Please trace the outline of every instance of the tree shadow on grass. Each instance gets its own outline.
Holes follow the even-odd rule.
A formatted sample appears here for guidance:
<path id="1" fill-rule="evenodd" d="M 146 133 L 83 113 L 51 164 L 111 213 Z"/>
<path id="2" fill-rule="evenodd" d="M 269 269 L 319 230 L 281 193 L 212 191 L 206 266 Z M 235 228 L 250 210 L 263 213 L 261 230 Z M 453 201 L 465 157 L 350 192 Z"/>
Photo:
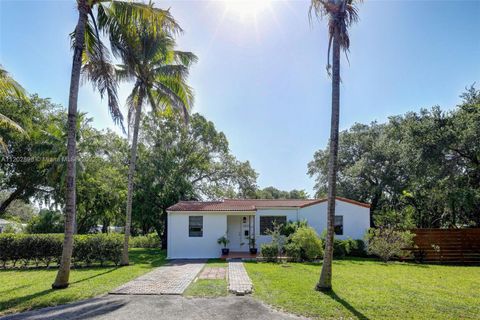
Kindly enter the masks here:
<path id="1" fill-rule="evenodd" d="M 10 289 L 0 291 L 0 296 L 5 295 L 11 292 L 16 291 L 20 289 L 27 288 L 25 287 L 29 287 L 32 285 L 20 285 L 22 286 L 18 286 Z"/>
<path id="2" fill-rule="evenodd" d="M 48 294 L 54 291 L 53 289 L 49 289 L 37 292 L 36 292 L 29 295 L 18 297 L 13 298 L 9 300 L 2 302 L 0 300 L 0 310 L 8 309 L 13 308 L 24 303 L 28 301 Z M 101 273 L 82 279 L 76 281 L 70 282 L 70 285 L 79 283 L 101 276 L 114 271 L 119 268 L 113 268 Z M 18 287 L 0 292 L 0 293 L 4 294 L 20 289 L 24 287 L 28 287 L 30 285 L 26 285 Z M 71 301 L 67 300 L 63 303 Z"/>
<path id="3" fill-rule="evenodd" d="M 116 268 L 112 268 L 104 272 L 96 274 L 86 278 L 81 279 L 76 281 L 70 282 L 70 284 L 74 284 L 83 282 L 94 278 L 99 277 L 114 271 L 118 270 L 121 267 L 114 267 Z M 81 271 L 77 269 L 76 271 L 78 272 Z M 84 270 L 87 271 L 87 269 Z"/>
<path id="4" fill-rule="evenodd" d="M 16 297 L 5 301 L 1 301 L 0 304 L 0 310 L 2 310 L 14 308 L 28 301 L 48 294 L 54 291 L 53 289 L 46 289 L 46 290 L 35 292 L 35 293 L 19 297 Z"/>
<path id="5" fill-rule="evenodd" d="M 368 320 L 369 318 L 365 316 L 365 315 L 356 309 L 350 304 L 345 300 L 339 296 L 332 290 L 332 291 L 323 293 L 327 296 L 338 302 L 344 307 L 348 310 L 358 319 L 364 320 Z"/>
<path id="6" fill-rule="evenodd" d="M 94 298 L 78 302 L 54 307 L 50 307 L 33 311 L 11 315 L 1 319 L 4 320 L 30 320 L 71 319 L 89 319 L 110 313 L 121 308 L 127 304 L 127 301 L 115 300 L 109 300 L 105 301 L 98 298 Z"/>

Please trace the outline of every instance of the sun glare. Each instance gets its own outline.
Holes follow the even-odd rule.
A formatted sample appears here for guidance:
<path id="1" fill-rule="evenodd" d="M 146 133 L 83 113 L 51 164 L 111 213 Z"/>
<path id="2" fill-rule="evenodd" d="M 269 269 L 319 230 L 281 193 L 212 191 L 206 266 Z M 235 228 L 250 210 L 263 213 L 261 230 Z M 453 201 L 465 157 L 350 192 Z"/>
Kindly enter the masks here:
<path id="1" fill-rule="evenodd" d="M 233 15 L 241 21 L 246 22 L 257 19 L 260 15 L 266 11 L 271 9 L 271 5 L 273 0 L 224 0 L 225 9 L 225 13 L 229 15 Z"/>

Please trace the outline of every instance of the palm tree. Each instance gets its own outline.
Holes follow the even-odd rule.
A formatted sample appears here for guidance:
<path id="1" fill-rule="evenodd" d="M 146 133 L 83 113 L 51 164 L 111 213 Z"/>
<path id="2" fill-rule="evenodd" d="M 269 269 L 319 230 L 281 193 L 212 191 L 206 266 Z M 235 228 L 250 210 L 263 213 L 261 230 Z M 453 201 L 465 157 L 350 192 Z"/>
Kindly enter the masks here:
<path id="1" fill-rule="evenodd" d="M 29 99 L 24 88 L 10 76 L 6 70 L 0 65 L 0 100 L 11 98 L 19 100 L 21 102 L 28 103 Z M 0 113 L 0 126 L 15 130 L 21 133 L 25 133 L 22 127 L 14 121 L 5 115 Z M 0 146 L 4 152 L 7 152 L 7 147 L 4 139 L 0 136 Z"/>
<path id="2" fill-rule="evenodd" d="M 186 120 L 188 116 L 188 111 L 193 102 L 193 92 L 186 82 L 190 65 L 197 60 L 195 55 L 189 52 L 174 51 L 175 43 L 173 36 L 182 31 L 171 15 L 158 19 L 157 15 L 158 9 L 151 7 L 149 15 L 152 19 L 134 23 L 119 18 L 116 12 L 116 6 L 112 5 L 99 24 L 101 28 L 108 28 L 113 54 L 124 63 L 118 66 L 117 76 L 122 80 L 135 82 L 133 88 L 127 100 L 129 128 L 133 126 L 133 131 L 128 174 L 128 185 L 124 247 L 122 254 L 121 265 L 129 265 L 128 244 L 130 234 L 133 191 L 134 187 L 133 183 L 137 157 L 137 147 L 141 116 L 143 107 L 148 103 L 154 113 L 160 109 L 169 108 L 182 111 Z"/>
<path id="3" fill-rule="evenodd" d="M 150 6 L 139 3 L 118 1 L 96 0 L 77 0 L 77 6 L 79 14 L 75 31 L 71 34 L 72 38 L 73 58 L 70 85 L 68 111 L 67 160 L 65 214 L 65 234 L 59 270 L 52 288 L 59 289 L 68 287 L 71 259 L 73 248 L 73 237 L 76 209 L 75 183 L 76 179 L 76 140 L 77 106 L 78 95 L 82 65 L 89 64 L 89 68 L 84 68 L 87 80 L 91 81 L 102 97 L 107 93 L 109 110 L 114 121 L 123 126 L 123 118 L 117 100 L 117 85 L 114 69 L 109 60 L 109 54 L 101 39 L 95 16 L 95 7 L 97 11 L 97 15 L 106 11 L 109 7 L 114 5 L 118 8 L 116 13 L 125 21 L 138 20 L 149 16 L 146 10 Z"/>
<path id="4" fill-rule="evenodd" d="M 348 29 L 352 24 L 358 21 L 358 13 L 355 4 L 355 0 L 311 0 L 310 15 L 314 12 L 317 17 L 328 17 L 328 30 L 329 38 L 327 66 L 327 71 L 330 75 L 330 49 L 333 49 L 332 56 L 332 104 L 331 127 L 329 146 L 328 187 L 327 232 L 324 257 L 320 279 L 316 286 L 316 290 L 321 291 L 331 291 L 333 250 L 334 232 L 335 205 L 336 193 L 337 167 L 339 124 L 340 92 L 340 50 L 348 51 L 350 43 Z"/>
<path id="5" fill-rule="evenodd" d="M 25 89 L 9 75 L 7 71 L 0 65 L 0 99 L 8 97 L 14 97 L 22 101 L 28 102 L 29 100 L 26 93 Z"/>

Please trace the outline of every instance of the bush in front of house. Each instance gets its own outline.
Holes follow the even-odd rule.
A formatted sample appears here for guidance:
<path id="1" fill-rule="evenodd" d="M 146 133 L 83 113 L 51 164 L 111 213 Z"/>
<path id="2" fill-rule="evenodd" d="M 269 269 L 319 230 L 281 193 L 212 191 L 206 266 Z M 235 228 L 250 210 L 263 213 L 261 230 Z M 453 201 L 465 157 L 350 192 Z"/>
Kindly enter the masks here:
<path id="1" fill-rule="evenodd" d="M 367 256 L 365 245 L 364 241 L 359 239 L 355 240 L 349 238 L 344 240 L 336 239 L 334 241 L 334 250 L 333 254 L 334 258 L 338 259 L 342 259 L 346 257 L 363 257 Z"/>
<path id="2" fill-rule="evenodd" d="M 333 248 L 333 257 L 336 259 L 342 259 L 346 257 L 349 253 L 349 242 L 345 241 L 347 240 L 334 239 Z"/>
<path id="3" fill-rule="evenodd" d="M 264 258 L 267 262 L 275 262 L 278 260 L 278 256 L 280 252 L 279 246 L 275 243 L 271 243 L 267 244 L 262 244 L 261 247 L 261 253 Z"/>
<path id="4" fill-rule="evenodd" d="M 0 234 L 0 262 L 4 268 L 9 264 L 15 267 L 20 262 L 25 267 L 31 264 L 38 266 L 42 264 L 47 267 L 53 262 L 59 263 L 60 257 L 62 252 L 63 238 L 63 234 Z M 123 243 L 123 239 L 122 235 L 116 234 L 97 234 L 93 235 L 74 235 L 74 245 L 72 258 L 75 265 L 90 265 L 94 263 L 98 263 L 103 266 L 106 263 L 111 262 L 117 265 L 120 260 Z"/>
<path id="5" fill-rule="evenodd" d="M 367 255 L 366 246 L 364 241 L 360 239 L 352 240 L 354 239 L 348 239 L 349 243 L 349 251 L 348 256 L 355 257 L 366 257 Z"/>
<path id="6" fill-rule="evenodd" d="M 315 230 L 313 228 L 306 226 L 300 226 L 289 238 L 288 243 L 285 247 L 285 251 L 287 255 L 293 259 L 305 261 L 312 261 L 319 258 L 323 257 L 323 253 L 322 242 Z"/>
<path id="7" fill-rule="evenodd" d="M 133 248 L 160 248 L 161 246 L 161 242 L 159 237 L 157 233 L 151 233 L 144 236 L 140 236 L 130 237 L 129 242 L 129 246 Z"/>
<path id="8" fill-rule="evenodd" d="M 289 261 L 299 262 L 302 261 L 302 251 L 301 247 L 297 244 L 292 242 L 290 242 L 286 244 L 284 248 L 285 254 L 287 257 Z"/>
<path id="9" fill-rule="evenodd" d="M 299 221 L 289 221 L 285 224 L 281 226 L 280 231 L 280 232 L 283 236 L 288 237 L 295 233 L 299 228 L 308 226 L 308 224 L 306 220 L 301 220 Z"/>
<path id="10" fill-rule="evenodd" d="M 408 231 L 397 230 L 390 228 L 376 228 L 378 229 L 370 228 L 366 235 L 367 247 L 368 254 L 369 253 L 377 256 L 385 262 L 387 262 L 393 258 L 403 256 L 406 254 L 405 249 L 413 246 L 413 239 L 414 235 Z"/>
<path id="11" fill-rule="evenodd" d="M 360 239 L 353 239 L 349 238 L 344 240 L 338 239 L 334 239 L 333 248 L 333 257 L 336 259 L 342 259 L 348 256 L 355 257 L 366 257 L 367 255 L 366 246 L 364 241 Z M 321 233 L 321 238 L 325 246 L 325 240 L 327 231 L 326 229 Z"/>

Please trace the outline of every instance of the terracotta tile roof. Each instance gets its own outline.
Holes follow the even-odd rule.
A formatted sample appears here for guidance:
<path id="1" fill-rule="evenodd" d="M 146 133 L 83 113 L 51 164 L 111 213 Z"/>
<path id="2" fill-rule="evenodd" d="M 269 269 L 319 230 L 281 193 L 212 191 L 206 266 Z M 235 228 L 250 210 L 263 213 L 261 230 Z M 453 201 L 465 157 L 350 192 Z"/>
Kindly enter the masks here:
<path id="1" fill-rule="evenodd" d="M 226 200 L 224 201 L 181 201 L 167 209 L 169 211 L 255 211 L 256 209 L 252 204 L 248 203 L 244 204 L 240 202 L 233 204 Z"/>
<path id="2" fill-rule="evenodd" d="M 181 201 L 167 209 L 169 211 L 255 211 L 262 208 L 301 208 L 327 201 L 327 199 L 284 199 L 280 200 L 264 199 L 226 199 L 222 201 Z M 337 200 L 369 208 L 370 204 L 363 203 L 345 198 L 337 197 Z"/>

